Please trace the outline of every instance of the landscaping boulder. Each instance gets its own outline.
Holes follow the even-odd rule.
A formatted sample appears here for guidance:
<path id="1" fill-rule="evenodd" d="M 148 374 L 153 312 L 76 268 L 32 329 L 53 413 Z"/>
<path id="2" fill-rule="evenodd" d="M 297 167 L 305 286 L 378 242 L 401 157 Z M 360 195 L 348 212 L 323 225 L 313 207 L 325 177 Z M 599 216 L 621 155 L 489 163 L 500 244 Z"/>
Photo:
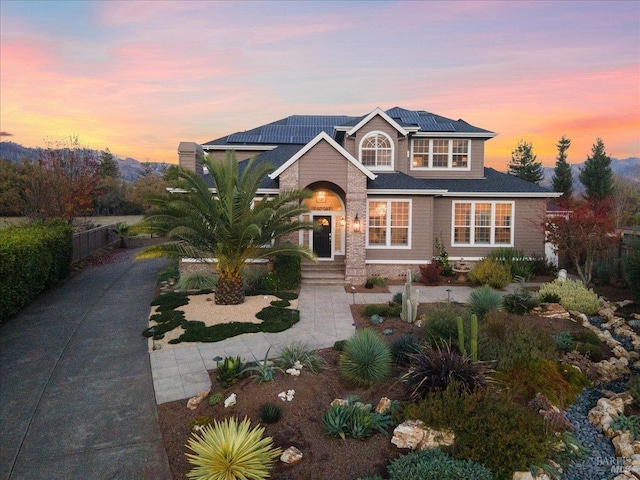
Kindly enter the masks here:
<path id="1" fill-rule="evenodd" d="M 210 388 L 199 393 L 195 396 L 190 398 L 187 403 L 187 408 L 191 410 L 195 410 L 202 401 L 203 400 L 208 396 L 211 390 Z"/>
<path id="2" fill-rule="evenodd" d="M 528 472 L 514 472 L 513 476 L 513 480 L 551 480 L 549 476 L 545 473 L 543 473 L 540 475 L 533 476 L 530 472 L 526 471 Z"/>
<path id="3" fill-rule="evenodd" d="M 435 430 L 424 426 L 424 422 L 417 420 L 408 420 L 403 423 L 394 429 L 394 433 L 391 442 L 399 448 L 408 448 L 412 450 L 424 450 L 453 445 L 455 438 L 454 432 L 447 430 Z"/>
<path id="4" fill-rule="evenodd" d="M 533 311 L 539 315 L 539 316 L 548 318 L 565 319 L 570 319 L 571 317 L 569 313 L 560 304 L 556 303 L 546 303 L 539 307 L 538 307 Z"/>
<path id="5" fill-rule="evenodd" d="M 224 407 L 227 408 L 236 405 L 237 400 L 237 396 L 235 393 L 231 393 L 224 402 Z"/>
<path id="6" fill-rule="evenodd" d="M 382 414 L 384 414 L 391 409 L 391 403 L 392 403 L 390 399 L 386 397 L 382 397 L 379 402 L 375 409 L 375 413 Z"/>
<path id="7" fill-rule="evenodd" d="M 284 463 L 289 464 L 293 464 L 299 462 L 303 457 L 303 453 L 299 449 L 294 446 L 291 446 L 285 450 L 281 455 L 280 460 Z"/>

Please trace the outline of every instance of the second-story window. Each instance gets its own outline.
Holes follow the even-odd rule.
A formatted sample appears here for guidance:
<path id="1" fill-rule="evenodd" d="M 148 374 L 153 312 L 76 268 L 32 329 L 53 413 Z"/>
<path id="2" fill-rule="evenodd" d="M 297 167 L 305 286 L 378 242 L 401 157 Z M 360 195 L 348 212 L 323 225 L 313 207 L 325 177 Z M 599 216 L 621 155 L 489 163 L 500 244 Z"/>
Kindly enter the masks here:
<path id="1" fill-rule="evenodd" d="M 469 169 L 470 140 L 464 139 L 438 139 L 414 138 L 412 142 L 412 169 Z"/>
<path id="2" fill-rule="evenodd" d="M 372 132 L 363 138 L 360 145 L 360 159 L 363 165 L 373 169 L 377 168 L 391 170 L 393 167 L 393 144 L 391 138 L 383 132 Z"/>

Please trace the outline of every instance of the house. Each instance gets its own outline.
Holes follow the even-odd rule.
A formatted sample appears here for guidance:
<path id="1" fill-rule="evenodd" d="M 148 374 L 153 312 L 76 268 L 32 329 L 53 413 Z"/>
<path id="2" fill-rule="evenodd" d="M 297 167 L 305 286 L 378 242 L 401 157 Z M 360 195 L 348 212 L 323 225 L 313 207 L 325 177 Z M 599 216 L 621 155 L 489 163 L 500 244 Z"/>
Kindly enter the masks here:
<path id="1" fill-rule="evenodd" d="M 558 195 L 538 186 L 484 166 L 484 144 L 497 134 L 460 120 L 454 120 L 424 111 L 414 111 L 396 107 L 385 111 L 378 108 L 361 117 L 338 116 L 294 115 L 247 131 L 239 132 L 199 145 L 191 142 L 179 143 L 179 161 L 181 166 L 202 172 L 197 156 L 202 153 L 221 160 L 227 150 L 235 150 L 239 162 L 257 156 L 258 161 L 270 162 L 275 169 L 262 184 L 260 194 L 269 195 L 284 189 L 307 188 L 314 192 L 308 203 L 310 219 L 319 227 L 312 232 L 300 232 L 296 240 L 314 251 L 320 261 L 340 269 L 346 282 L 362 283 L 366 277 L 375 274 L 390 278 L 399 277 L 431 261 L 435 254 L 435 239 L 441 241 L 452 260 L 476 261 L 496 247 L 516 247 L 531 255 L 545 255 L 544 235 L 539 226 L 544 215 L 547 200 Z"/>

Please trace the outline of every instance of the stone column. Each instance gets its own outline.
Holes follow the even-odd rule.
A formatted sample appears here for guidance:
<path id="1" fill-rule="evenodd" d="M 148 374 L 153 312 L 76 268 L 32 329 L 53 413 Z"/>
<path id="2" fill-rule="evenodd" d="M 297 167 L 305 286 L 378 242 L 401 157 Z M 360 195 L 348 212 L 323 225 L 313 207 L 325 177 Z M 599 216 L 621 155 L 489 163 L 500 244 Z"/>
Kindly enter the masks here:
<path id="1" fill-rule="evenodd" d="M 187 170 L 194 171 L 200 175 L 203 175 L 203 167 L 199 160 L 204 154 L 202 147 L 198 144 L 194 142 L 180 142 L 178 149 L 179 161 L 179 166 Z"/>
<path id="2" fill-rule="evenodd" d="M 301 188 L 299 185 L 299 166 L 298 162 L 295 162 L 279 175 L 279 188 L 280 192 L 288 190 L 295 190 Z M 281 238 L 280 241 L 287 242 L 294 244 L 299 244 L 299 232 L 291 232 L 291 233 Z"/>
<path id="3" fill-rule="evenodd" d="M 346 239 L 345 278 L 347 282 L 354 284 L 361 284 L 365 282 L 366 278 L 365 251 L 367 194 L 366 196 L 367 177 L 358 169 L 349 162 L 347 169 L 346 212 L 347 220 Z M 356 213 L 360 222 L 360 232 L 353 232 L 353 223 Z"/>

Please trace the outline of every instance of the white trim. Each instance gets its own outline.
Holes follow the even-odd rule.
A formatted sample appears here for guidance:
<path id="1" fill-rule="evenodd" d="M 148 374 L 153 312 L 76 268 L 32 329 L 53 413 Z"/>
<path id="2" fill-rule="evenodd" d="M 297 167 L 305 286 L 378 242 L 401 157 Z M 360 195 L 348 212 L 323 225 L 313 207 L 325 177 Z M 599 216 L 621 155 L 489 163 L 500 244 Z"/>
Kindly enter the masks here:
<path id="1" fill-rule="evenodd" d="M 452 192 L 448 191 L 442 195 L 448 197 L 465 197 L 488 198 L 486 199 L 495 198 L 537 198 L 558 197 L 562 195 L 562 193 L 554 192 Z"/>
<path id="2" fill-rule="evenodd" d="M 453 201 L 451 207 L 451 247 L 483 248 L 484 247 L 492 248 L 501 247 L 514 247 L 515 239 L 515 227 L 516 223 L 515 218 L 516 214 L 515 209 L 515 201 L 495 201 L 479 199 L 472 201 Z M 490 239 L 489 243 L 477 243 L 475 240 L 475 204 L 487 203 L 491 205 L 489 226 L 490 230 Z M 495 231 L 496 227 L 495 216 L 495 212 L 496 204 L 508 204 L 511 206 L 510 231 L 510 243 L 495 243 Z M 455 238 L 455 208 L 457 204 L 471 204 L 470 223 L 468 226 L 464 225 L 470 229 L 470 239 L 469 243 L 456 243 Z"/>
<path id="3" fill-rule="evenodd" d="M 471 157 L 472 144 L 471 139 L 467 139 L 467 159 L 466 166 L 462 167 L 453 167 L 453 160 L 454 156 L 453 147 L 453 140 L 463 140 L 465 139 L 453 138 L 429 138 L 428 159 L 428 166 L 413 166 L 414 148 L 414 143 L 416 139 L 415 137 L 410 140 L 409 161 L 410 170 L 415 171 L 444 171 L 449 172 L 466 171 L 470 171 L 472 158 Z M 435 140 L 448 141 L 447 156 L 447 167 L 434 167 L 433 164 L 434 151 L 433 142 Z M 423 138 L 422 139 L 427 140 L 427 138 Z"/>
<path id="4" fill-rule="evenodd" d="M 378 198 L 367 198 L 366 209 L 366 219 L 365 226 L 366 230 L 365 243 L 365 249 L 370 250 L 410 250 L 412 243 L 412 199 Z M 387 213 L 386 215 L 387 223 L 384 227 L 387 233 L 386 238 L 387 243 L 384 245 L 370 245 L 369 242 L 369 210 L 369 202 L 387 202 Z M 409 204 L 407 234 L 407 245 L 392 245 L 391 242 L 391 217 L 390 213 L 391 202 L 401 202 Z"/>
<path id="5" fill-rule="evenodd" d="M 201 259 L 189 257 L 185 257 L 180 259 L 184 263 L 205 263 L 209 264 L 218 262 L 218 258 L 211 258 Z M 244 263 L 267 263 L 269 259 L 263 258 L 256 259 L 246 259 Z"/>
<path id="6" fill-rule="evenodd" d="M 362 165 L 372 171 L 394 171 L 395 161 L 395 145 L 393 140 L 387 133 L 378 130 L 374 130 L 366 134 L 360 141 L 358 148 L 358 159 Z M 371 165 L 364 166 L 362 156 L 363 143 L 370 138 L 370 137 L 381 135 L 387 139 L 390 144 L 391 156 L 390 155 L 391 164 L 379 166 L 380 165 Z M 377 148 L 376 151 L 376 164 L 377 162 Z"/>
<path id="7" fill-rule="evenodd" d="M 367 195 L 374 195 L 378 194 L 383 195 L 388 195 L 392 194 L 397 195 L 443 195 L 449 191 L 444 189 L 439 190 L 405 189 L 367 189 Z"/>
<path id="8" fill-rule="evenodd" d="M 432 263 L 432 260 L 365 260 L 365 264 L 386 264 L 384 265 L 393 264 L 403 265 L 414 264 L 423 264 Z"/>
<path id="9" fill-rule="evenodd" d="M 276 170 L 269 175 L 270 179 L 275 179 L 290 166 L 298 160 L 322 140 L 324 140 L 346 159 L 354 165 L 371 180 L 374 180 L 377 176 L 359 162 L 332 138 L 327 133 L 323 131 L 308 143 L 292 157 Z"/>
<path id="10" fill-rule="evenodd" d="M 492 132 L 482 133 L 484 132 L 427 132 L 421 131 L 414 134 L 415 137 L 430 137 L 449 138 L 454 137 L 458 138 L 462 137 L 475 138 L 493 138 L 499 134 Z"/>
<path id="11" fill-rule="evenodd" d="M 406 130 L 390 117 L 382 110 L 378 107 L 370 113 L 362 120 L 358 124 L 347 131 L 347 135 L 351 136 L 354 134 L 374 117 L 378 114 L 380 116 L 400 133 L 405 136 L 410 132 Z"/>
<path id="12" fill-rule="evenodd" d="M 282 145 L 240 145 L 231 144 L 227 145 L 200 145 L 205 150 L 224 150 L 222 151 L 231 150 L 245 150 L 254 151 L 252 150 L 261 151 L 268 151 L 274 149 Z"/>

